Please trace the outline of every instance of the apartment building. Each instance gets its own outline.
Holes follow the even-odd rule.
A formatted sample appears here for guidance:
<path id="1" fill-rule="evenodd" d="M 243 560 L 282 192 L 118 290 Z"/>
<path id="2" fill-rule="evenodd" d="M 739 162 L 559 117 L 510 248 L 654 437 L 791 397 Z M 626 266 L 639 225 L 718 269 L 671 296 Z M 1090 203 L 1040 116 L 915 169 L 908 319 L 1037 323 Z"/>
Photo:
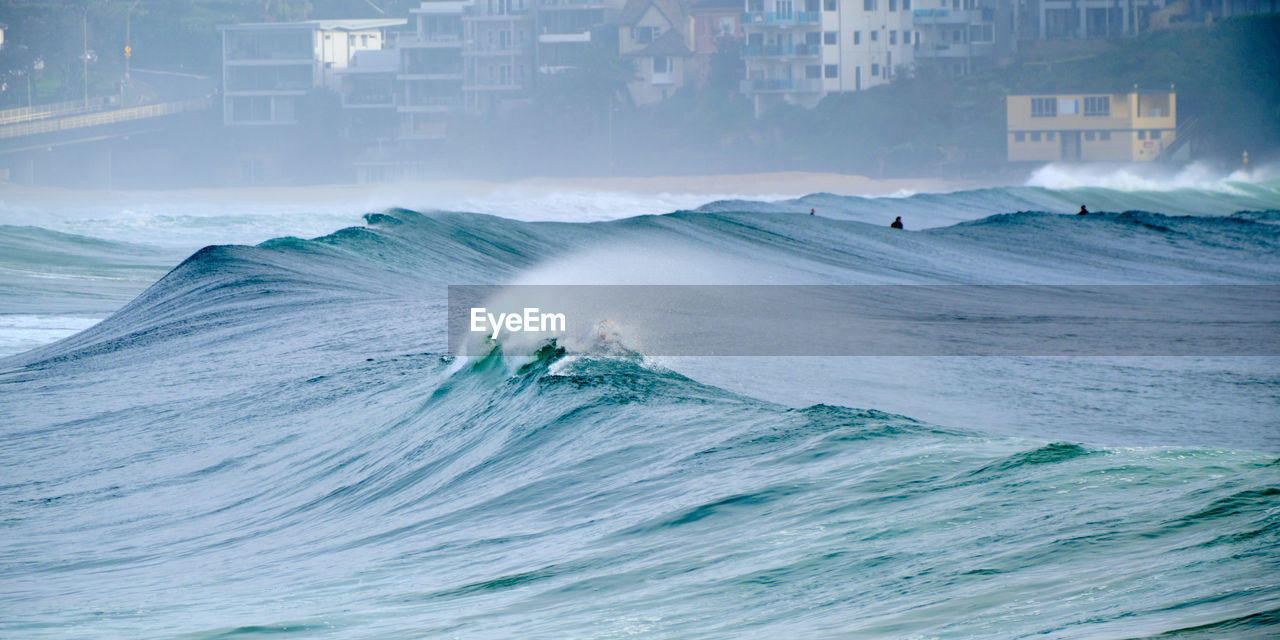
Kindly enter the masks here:
<path id="1" fill-rule="evenodd" d="M 1090 161 L 1144 162 L 1156 160 L 1172 148 L 1177 139 L 1176 94 L 1172 91 L 1133 91 L 1126 93 L 1080 93 L 1013 95 L 1007 96 L 1007 126 L 1008 160 L 1013 162 Z"/>
<path id="2" fill-rule="evenodd" d="M 889 82 L 901 66 L 912 65 L 914 58 L 913 0 L 747 0 L 743 19 L 746 42 L 743 52 L 748 72 L 742 90 L 753 98 L 757 117 L 778 104 L 789 103 L 804 107 L 813 107 L 828 93 L 860 90 Z"/>
<path id="3" fill-rule="evenodd" d="M 960 76 L 984 70 L 1011 61 L 1016 53 L 1016 35 L 1015 31 L 1017 6 L 1013 0 L 917 0 L 913 15 L 915 38 L 915 58 L 918 66 L 931 65 L 949 75 Z"/>
<path id="4" fill-rule="evenodd" d="M 474 5 L 470 0 L 426 0 L 410 12 L 415 29 L 397 34 L 394 44 L 398 55 L 396 110 L 399 117 L 399 138 L 411 141 L 444 139 L 449 121 L 463 110 L 466 58 L 463 51 L 466 47 L 465 23 L 468 12 Z"/>
<path id="5" fill-rule="evenodd" d="M 1025 40 L 1051 40 L 1109 38 L 1135 35 L 1146 32 L 1150 28 L 1152 16 L 1166 7 L 1166 0 L 1021 0 L 1018 23 L 1019 38 Z"/>
<path id="6" fill-rule="evenodd" d="M 624 0 L 539 0 L 534 17 L 536 34 L 535 55 L 538 72 L 546 74 L 558 73 L 585 65 L 589 56 L 601 54 L 605 47 L 616 46 L 616 41 L 605 32 L 605 25 L 616 21 Z"/>
<path id="7" fill-rule="evenodd" d="M 406 19 L 378 19 L 374 20 L 319 20 L 290 23 L 261 23 L 232 25 L 221 28 L 223 47 L 223 123 L 230 126 L 260 126 L 297 124 L 297 102 L 310 91 L 320 88 L 338 89 L 338 73 L 349 65 L 356 52 L 383 49 L 386 30 L 407 24 Z"/>
<path id="8" fill-rule="evenodd" d="M 533 85 L 535 72 L 533 4 L 536 0 L 475 0 L 462 19 L 466 44 L 462 51 L 465 74 L 462 85 L 465 112 L 473 114 L 503 111 L 527 99 L 526 91 Z"/>

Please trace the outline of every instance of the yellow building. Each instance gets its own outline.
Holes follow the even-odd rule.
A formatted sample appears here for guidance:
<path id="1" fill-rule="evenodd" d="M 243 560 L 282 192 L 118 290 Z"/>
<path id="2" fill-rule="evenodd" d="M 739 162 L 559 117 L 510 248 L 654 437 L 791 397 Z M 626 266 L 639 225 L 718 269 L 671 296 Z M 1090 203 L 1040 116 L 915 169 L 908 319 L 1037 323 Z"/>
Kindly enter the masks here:
<path id="1" fill-rule="evenodd" d="M 1007 96 L 1007 132 L 1008 160 L 1012 162 L 1093 161 L 1145 162 L 1154 160 L 1173 144 L 1176 137 L 1176 94 L 1172 91 L 1137 91 L 1128 93 L 1092 93 L 1013 95 Z"/>

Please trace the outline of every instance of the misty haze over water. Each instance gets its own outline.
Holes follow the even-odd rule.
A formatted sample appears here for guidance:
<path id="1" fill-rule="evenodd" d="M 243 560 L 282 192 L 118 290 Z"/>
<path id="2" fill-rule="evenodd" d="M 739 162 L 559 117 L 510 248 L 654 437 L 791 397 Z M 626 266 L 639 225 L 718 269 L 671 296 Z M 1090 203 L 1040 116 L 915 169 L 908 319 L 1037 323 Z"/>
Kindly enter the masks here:
<path id="1" fill-rule="evenodd" d="M 1280 94 L 1276 4 L 1267 0 L 1106 2 L 1055 0 L 626 0 L 69 0 L 0 2 L 0 378 L 0 636 L 30 638 L 464 637 L 829 638 L 1274 638 L 1280 537 L 1280 332 Z M 476 285 L 489 312 L 509 303 L 565 316 L 565 327 L 469 336 L 467 356 L 452 352 L 457 285 Z M 618 304 L 570 304 L 584 285 Z"/>

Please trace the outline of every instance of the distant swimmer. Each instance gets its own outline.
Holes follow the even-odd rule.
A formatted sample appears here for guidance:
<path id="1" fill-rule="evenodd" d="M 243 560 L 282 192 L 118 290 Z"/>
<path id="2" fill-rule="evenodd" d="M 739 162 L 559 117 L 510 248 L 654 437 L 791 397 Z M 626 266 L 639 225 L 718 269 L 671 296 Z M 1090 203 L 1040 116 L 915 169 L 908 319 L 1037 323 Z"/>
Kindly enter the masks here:
<path id="1" fill-rule="evenodd" d="M 811 208 L 810 215 L 815 215 L 815 209 L 813 208 Z"/>
<path id="2" fill-rule="evenodd" d="M 903 229 L 904 227 L 902 222 L 902 218 L 899 216 L 890 224 L 891 228 L 899 229 Z"/>
<path id="3" fill-rule="evenodd" d="M 1079 212 L 1078 211 L 1077 215 L 1088 215 L 1089 213 L 1085 205 L 1082 205 Z"/>

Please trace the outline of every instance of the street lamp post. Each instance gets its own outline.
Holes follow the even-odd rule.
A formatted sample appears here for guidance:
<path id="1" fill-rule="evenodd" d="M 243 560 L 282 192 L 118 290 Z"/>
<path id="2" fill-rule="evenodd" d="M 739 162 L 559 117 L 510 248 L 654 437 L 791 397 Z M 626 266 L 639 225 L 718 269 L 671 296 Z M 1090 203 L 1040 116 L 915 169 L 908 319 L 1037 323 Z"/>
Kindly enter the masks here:
<path id="1" fill-rule="evenodd" d="M 129 87 L 131 82 L 130 67 L 132 50 L 131 43 L 131 13 L 141 0 L 135 0 L 129 4 L 126 16 L 126 28 L 124 54 L 124 79 L 121 90 L 121 107 L 125 107 L 126 97 L 125 89 Z"/>
<path id="2" fill-rule="evenodd" d="M 31 63 L 28 75 L 28 108 L 32 107 L 33 105 L 31 86 L 32 76 L 34 76 L 36 72 L 43 70 L 45 65 L 43 58 L 38 57 Z"/>
<path id="3" fill-rule="evenodd" d="M 83 53 L 82 57 L 83 69 L 83 90 L 84 107 L 87 111 L 89 106 L 88 89 L 88 78 L 87 74 L 89 55 L 87 45 L 87 7 L 83 15 Z"/>

